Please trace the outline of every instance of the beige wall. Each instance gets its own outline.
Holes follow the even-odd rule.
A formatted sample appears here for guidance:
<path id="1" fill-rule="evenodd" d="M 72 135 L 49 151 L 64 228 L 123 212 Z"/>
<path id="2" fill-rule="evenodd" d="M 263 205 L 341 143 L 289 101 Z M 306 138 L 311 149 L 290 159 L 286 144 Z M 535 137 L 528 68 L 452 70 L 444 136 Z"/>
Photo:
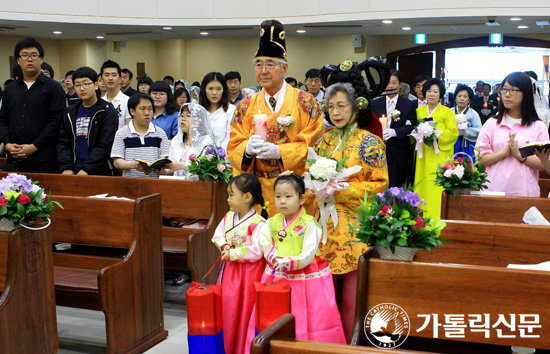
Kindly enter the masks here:
<path id="1" fill-rule="evenodd" d="M 122 68 L 126 67 L 137 73 L 136 62 L 145 62 L 147 74 L 154 80 L 161 80 L 164 75 L 173 75 L 176 79 L 183 78 L 190 82 L 201 81 L 205 74 L 212 71 L 218 71 L 222 73 L 233 70 L 239 71 L 243 78 L 243 87 L 256 85 L 251 63 L 258 44 L 258 38 L 230 38 L 218 39 L 212 38 L 181 40 L 141 41 L 127 41 L 126 46 L 115 53 L 113 41 L 85 40 L 61 40 L 39 39 L 46 51 L 45 61 L 52 65 L 56 73 L 55 80 L 60 80 L 66 71 L 85 65 L 91 66 L 98 71 L 105 60 L 110 59 L 118 62 Z M 362 48 L 353 48 L 350 36 L 314 37 L 303 37 L 295 36 L 287 38 L 287 43 L 289 67 L 287 75 L 302 81 L 307 70 L 313 67 L 319 68 L 326 64 L 338 64 L 343 58 L 359 62 L 371 56 L 380 55 L 384 56 L 390 52 L 415 46 L 412 35 L 378 36 L 364 35 Z M 0 83 L 10 77 L 9 56 L 13 54 L 13 49 L 20 37 L 8 36 L 0 36 Z M 428 35 L 428 43 L 434 43 L 443 41 L 471 37 L 466 35 Z M 547 35 L 532 35 L 526 34 L 527 38 L 549 39 Z"/>
<path id="2" fill-rule="evenodd" d="M 4 36 L 0 35 L 0 84 L 11 77 L 11 71 L 9 57 L 12 56 L 15 46 L 19 40 L 23 39 L 22 37 L 8 36 Z M 45 52 L 45 56 L 44 60 L 54 68 L 55 75 L 55 79 L 59 79 L 65 72 L 61 73 L 59 65 L 59 41 L 46 39 L 41 39 L 40 41 L 44 48 Z"/>

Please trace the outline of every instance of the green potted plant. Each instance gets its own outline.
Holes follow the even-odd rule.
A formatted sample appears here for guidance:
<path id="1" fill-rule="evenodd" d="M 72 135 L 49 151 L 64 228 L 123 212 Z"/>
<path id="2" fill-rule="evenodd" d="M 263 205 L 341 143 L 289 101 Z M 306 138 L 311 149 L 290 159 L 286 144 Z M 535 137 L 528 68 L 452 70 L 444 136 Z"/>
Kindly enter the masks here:
<path id="1" fill-rule="evenodd" d="M 376 249 L 382 258 L 391 259 L 412 260 L 416 252 L 421 249 L 432 250 L 437 246 L 443 246 L 442 242 L 450 242 L 446 239 L 439 236 L 446 224 L 438 218 L 425 217 L 421 208 L 425 201 L 421 200 L 418 194 L 407 188 L 392 187 L 370 198 L 365 196 L 357 210 L 359 226 L 350 224 L 350 231 L 361 241 Z"/>
<path id="2" fill-rule="evenodd" d="M 204 148 L 199 156 L 192 155 L 189 157 L 190 163 L 188 167 L 188 172 L 199 177 L 200 180 L 211 181 L 216 181 L 228 183 L 232 176 L 232 171 L 225 160 L 226 154 L 225 150 L 222 147 L 209 145 Z"/>

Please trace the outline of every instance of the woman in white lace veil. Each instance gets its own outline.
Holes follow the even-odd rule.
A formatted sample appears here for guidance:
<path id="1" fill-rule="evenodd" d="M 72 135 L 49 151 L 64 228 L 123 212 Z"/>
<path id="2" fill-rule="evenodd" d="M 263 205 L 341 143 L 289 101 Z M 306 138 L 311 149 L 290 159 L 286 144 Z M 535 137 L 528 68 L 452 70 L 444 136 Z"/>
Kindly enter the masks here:
<path id="1" fill-rule="evenodd" d="M 178 134 L 173 138 L 170 149 L 169 158 L 173 163 L 166 165 L 167 173 L 174 172 L 174 175 L 192 177 L 187 174 L 187 166 L 190 162 L 189 157 L 192 155 L 199 156 L 204 148 L 209 145 L 215 145 L 211 135 L 211 129 L 208 117 L 208 113 L 205 108 L 197 104 L 191 103 L 187 103 L 182 106 L 178 120 Z"/>

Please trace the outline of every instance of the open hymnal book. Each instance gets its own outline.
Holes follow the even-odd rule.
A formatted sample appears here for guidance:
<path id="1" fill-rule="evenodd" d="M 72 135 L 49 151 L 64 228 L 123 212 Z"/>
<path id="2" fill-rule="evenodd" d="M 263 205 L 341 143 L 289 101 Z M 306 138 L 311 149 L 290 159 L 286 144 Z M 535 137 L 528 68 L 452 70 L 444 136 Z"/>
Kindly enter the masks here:
<path id="1" fill-rule="evenodd" d="M 541 150 L 545 149 L 550 148 L 550 141 L 547 141 L 543 142 L 535 142 L 527 144 L 519 148 L 522 157 L 527 157 L 531 155 L 535 154 L 535 150 L 541 151 Z"/>
<path id="2" fill-rule="evenodd" d="M 550 271 L 550 261 L 549 261 L 538 264 L 510 264 L 506 267 L 509 268 L 518 269 L 531 270 L 539 270 Z"/>
<path id="3" fill-rule="evenodd" d="M 156 160 L 152 162 L 148 162 L 144 160 L 140 159 L 135 159 L 135 161 L 140 162 L 138 163 L 143 164 L 156 170 L 158 170 L 162 168 L 163 166 L 172 162 L 170 159 L 164 157 L 162 158 L 156 159 Z"/>

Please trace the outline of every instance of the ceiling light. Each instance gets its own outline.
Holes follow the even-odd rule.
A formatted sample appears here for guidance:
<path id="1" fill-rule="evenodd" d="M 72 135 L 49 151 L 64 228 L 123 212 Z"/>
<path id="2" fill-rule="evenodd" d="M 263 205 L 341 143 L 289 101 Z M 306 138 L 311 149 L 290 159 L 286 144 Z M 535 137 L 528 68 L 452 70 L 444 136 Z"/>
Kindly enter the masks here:
<path id="1" fill-rule="evenodd" d="M 173 28 L 171 27 L 167 26 L 162 28 L 165 30 L 170 30 Z"/>
<path id="2" fill-rule="evenodd" d="M 411 30 L 411 27 L 407 27 L 409 26 L 405 27 L 402 27 L 402 30 L 407 31 Z"/>
<path id="3" fill-rule="evenodd" d="M 96 38 L 97 39 L 104 39 L 105 37 L 101 35 L 97 35 Z"/>
<path id="4" fill-rule="evenodd" d="M 63 33 L 60 31 L 53 31 L 53 34 L 59 35 Z"/>
<path id="5" fill-rule="evenodd" d="M 516 27 L 519 29 L 527 29 L 530 27 L 526 25 L 521 25 Z"/>
<path id="6" fill-rule="evenodd" d="M 523 18 L 517 17 L 513 17 L 509 19 L 511 20 L 509 21 L 519 21 L 523 20 Z"/>
<path id="7" fill-rule="evenodd" d="M 201 31 L 200 34 L 201 35 L 208 35 L 209 33 L 205 31 Z"/>
<path id="8" fill-rule="evenodd" d="M 298 33 L 306 33 L 306 30 L 302 29 L 300 29 L 295 31 Z"/>
<path id="9" fill-rule="evenodd" d="M 386 24 L 390 24 L 394 22 L 391 20 L 382 20 L 382 23 Z"/>

